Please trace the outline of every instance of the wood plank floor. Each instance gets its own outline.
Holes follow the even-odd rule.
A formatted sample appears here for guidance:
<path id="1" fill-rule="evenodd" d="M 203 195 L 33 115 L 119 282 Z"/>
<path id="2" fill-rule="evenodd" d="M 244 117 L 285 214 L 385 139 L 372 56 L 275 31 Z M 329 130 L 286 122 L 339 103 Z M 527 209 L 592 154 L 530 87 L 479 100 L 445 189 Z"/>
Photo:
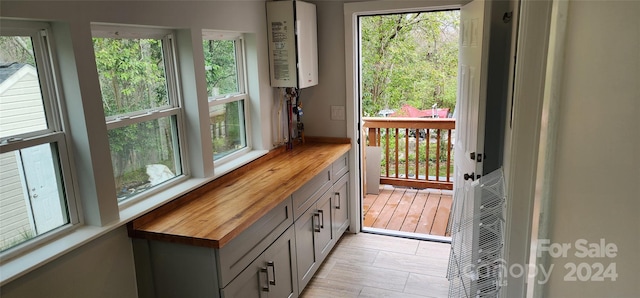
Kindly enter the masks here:
<path id="1" fill-rule="evenodd" d="M 451 191 L 446 191 L 431 189 L 424 189 L 418 190 L 409 188 L 395 187 L 388 185 L 381 185 L 379 195 L 367 194 L 363 201 L 363 211 L 364 217 L 363 226 L 373 228 L 413 233 L 425 234 L 441 236 L 448 236 L 446 230 L 452 203 L 452 196 Z"/>
<path id="2" fill-rule="evenodd" d="M 337 244 L 301 294 L 301 298 L 374 297 L 414 298 L 419 297 L 448 297 L 448 283 L 446 276 L 450 248 L 450 244 L 417 240 L 365 233 L 352 234 L 346 233 Z"/>

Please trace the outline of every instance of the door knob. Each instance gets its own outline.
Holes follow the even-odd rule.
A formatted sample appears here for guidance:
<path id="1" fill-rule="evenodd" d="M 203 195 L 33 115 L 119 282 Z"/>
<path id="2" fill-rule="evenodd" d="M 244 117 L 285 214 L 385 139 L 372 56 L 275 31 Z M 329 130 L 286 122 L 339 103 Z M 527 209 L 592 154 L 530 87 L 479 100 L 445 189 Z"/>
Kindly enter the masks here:
<path id="1" fill-rule="evenodd" d="M 471 179 L 472 181 L 475 180 L 475 176 L 473 172 L 471 174 L 465 173 L 464 176 L 464 180 L 468 180 Z"/>

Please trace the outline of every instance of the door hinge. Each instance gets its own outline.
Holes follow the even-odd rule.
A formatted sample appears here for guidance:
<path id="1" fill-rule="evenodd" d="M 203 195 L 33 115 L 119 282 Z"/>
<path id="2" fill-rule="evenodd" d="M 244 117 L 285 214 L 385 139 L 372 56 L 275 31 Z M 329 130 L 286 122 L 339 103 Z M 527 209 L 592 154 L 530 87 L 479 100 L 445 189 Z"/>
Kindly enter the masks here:
<path id="1" fill-rule="evenodd" d="M 482 162 L 483 158 L 482 154 L 480 153 L 471 152 L 470 155 L 470 159 L 473 160 L 477 161 L 478 162 Z"/>

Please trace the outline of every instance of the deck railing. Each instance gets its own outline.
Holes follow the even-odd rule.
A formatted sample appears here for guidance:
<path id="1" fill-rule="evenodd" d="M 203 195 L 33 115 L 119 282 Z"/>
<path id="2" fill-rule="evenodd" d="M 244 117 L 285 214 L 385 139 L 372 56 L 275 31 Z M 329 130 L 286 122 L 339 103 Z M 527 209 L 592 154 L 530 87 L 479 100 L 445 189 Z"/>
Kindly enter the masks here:
<path id="1" fill-rule="evenodd" d="M 453 159 L 452 148 L 455 131 L 455 118 L 413 118 L 391 117 L 363 117 L 364 132 L 367 146 L 377 146 L 382 147 L 380 183 L 398 186 L 403 186 L 419 188 L 453 189 Z"/>

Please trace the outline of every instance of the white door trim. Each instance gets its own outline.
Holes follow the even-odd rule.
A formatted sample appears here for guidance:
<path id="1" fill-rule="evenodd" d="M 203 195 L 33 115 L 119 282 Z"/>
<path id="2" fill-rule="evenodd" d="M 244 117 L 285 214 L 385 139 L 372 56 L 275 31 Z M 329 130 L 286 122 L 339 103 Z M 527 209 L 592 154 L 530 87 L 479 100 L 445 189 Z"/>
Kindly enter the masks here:
<path id="1" fill-rule="evenodd" d="M 534 201 L 536 194 L 536 180 L 538 165 L 542 111 L 545 87 L 552 1 L 520 1 L 516 65 L 514 76 L 513 104 L 511 110 L 510 121 L 506 122 L 505 151 L 504 164 L 507 196 L 508 200 L 507 207 L 506 238 L 505 244 L 506 262 L 508 266 L 528 264 L 531 244 L 533 222 Z M 506 291 L 501 291 L 501 297 L 525 297 L 527 290 L 527 274 L 518 277 L 508 274 Z"/>
<path id="2" fill-rule="evenodd" d="M 358 122 L 360 115 L 358 90 L 357 86 L 359 74 L 358 57 L 357 20 L 358 16 L 382 13 L 437 10 L 456 9 L 467 3 L 471 0 L 419 1 L 375 1 L 344 3 L 345 57 L 346 87 L 346 109 L 347 137 L 351 139 L 352 149 L 349 154 L 351 190 L 350 197 L 350 233 L 357 233 L 361 231 L 362 224 L 361 211 L 361 199 L 362 195 L 360 165 L 361 146 L 358 142 L 361 136 Z"/>

